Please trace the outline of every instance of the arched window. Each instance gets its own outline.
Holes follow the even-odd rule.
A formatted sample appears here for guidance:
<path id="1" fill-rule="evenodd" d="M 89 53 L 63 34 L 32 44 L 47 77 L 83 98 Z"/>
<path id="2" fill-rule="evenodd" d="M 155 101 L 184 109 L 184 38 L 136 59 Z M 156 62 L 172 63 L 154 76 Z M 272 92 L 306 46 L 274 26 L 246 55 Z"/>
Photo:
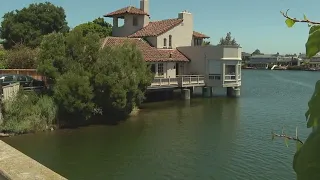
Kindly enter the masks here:
<path id="1" fill-rule="evenodd" d="M 169 47 L 172 47 L 172 35 L 169 35 Z"/>
<path id="2" fill-rule="evenodd" d="M 168 39 L 164 38 L 164 45 L 166 48 L 167 44 L 167 40 Z"/>

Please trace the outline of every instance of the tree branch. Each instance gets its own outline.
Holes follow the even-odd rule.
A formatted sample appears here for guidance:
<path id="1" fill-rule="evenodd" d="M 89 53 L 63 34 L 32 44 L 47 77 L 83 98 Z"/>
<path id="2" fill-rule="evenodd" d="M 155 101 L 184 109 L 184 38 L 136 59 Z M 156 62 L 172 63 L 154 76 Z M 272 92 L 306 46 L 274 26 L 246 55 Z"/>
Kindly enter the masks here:
<path id="1" fill-rule="evenodd" d="M 289 16 L 288 15 L 289 8 L 285 13 L 281 11 L 280 12 L 284 17 L 293 21 L 296 22 L 308 23 L 314 25 L 320 25 L 320 22 L 311 21 L 307 19 L 301 20 L 295 19 L 297 18 L 293 18 Z"/>
<path id="2" fill-rule="evenodd" d="M 293 137 L 285 135 L 286 134 L 279 134 L 273 133 L 273 136 L 277 137 L 286 138 L 290 140 L 293 140 L 302 143 L 300 144 L 304 144 L 303 141 L 302 141 L 298 138 Z"/>

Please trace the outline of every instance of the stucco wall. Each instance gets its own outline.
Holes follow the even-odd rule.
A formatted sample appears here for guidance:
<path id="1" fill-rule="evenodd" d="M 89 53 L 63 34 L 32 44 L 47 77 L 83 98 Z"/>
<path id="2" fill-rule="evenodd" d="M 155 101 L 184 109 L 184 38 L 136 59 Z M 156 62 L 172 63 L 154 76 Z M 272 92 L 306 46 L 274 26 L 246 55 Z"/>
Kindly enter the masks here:
<path id="1" fill-rule="evenodd" d="M 221 63 L 229 64 L 233 64 L 235 65 L 239 63 L 241 64 L 241 48 L 230 47 L 216 46 L 196 46 L 190 47 L 178 47 L 177 49 L 189 58 L 191 61 L 188 68 L 190 73 L 200 74 L 201 75 L 205 75 L 208 71 L 207 67 L 208 67 L 208 60 L 221 61 Z M 214 72 L 210 72 L 210 74 L 212 73 Z"/>
<path id="2" fill-rule="evenodd" d="M 175 78 L 176 76 L 176 72 L 175 65 L 176 67 L 176 62 L 156 62 L 152 63 L 149 64 L 155 64 L 156 66 L 156 72 L 155 77 L 171 78 Z M 163 69 L 164 73 L 163 76 L 159 76 L 157 72 L 158 72 L 158 64 L 162 64 L 161 63 L 163 64 Z"/>
<path id="3" fill-rule="evenodd" d="M 118 26 L 118 21 L 117 17 L 114 17 L 113 20 L 112 36 L 119 37 L 124 37 L 132 34 L 144 27 L 145 21 L 145 15 L 135 15 L 136 16 L 138 21 L 138 25 L 137 26 L 133 26 L 133 19 L 134 15 L 132 15 L 129 14 L 124 16 L 124 22 L 123 26 L 119 27 Z"/>
<path id="4" fill-rule="evenodd" d="M 164 38 L 168 39 L 167 40 L 167 47 L 169 47 L 169 37 L 171 34 L 172 38 L 172 48 L 175 48 L 181 46 L 190 46 L 194 43 L 192 43 L 193 39 L 193 17 L 191 13 L 186 12 L 182 12 L 178 14 L 178 15 L 179 18 L 183 19 L 183 22 L 177 26 L 163 34 L 157 37 L 157 43 L 156 47 L 159 48 L 163 48 L 164 46 Z"/>
<path id="5" fill-rule="evenodd" d="M 223 50 L 223 58 L 225 59 L 229 59 L 234 60 L 234 59 L 238 60 L 242 60 L 242 48 L 233 47 L 225 46 L 225 47 L 222 46 L 218 48 Z"/>

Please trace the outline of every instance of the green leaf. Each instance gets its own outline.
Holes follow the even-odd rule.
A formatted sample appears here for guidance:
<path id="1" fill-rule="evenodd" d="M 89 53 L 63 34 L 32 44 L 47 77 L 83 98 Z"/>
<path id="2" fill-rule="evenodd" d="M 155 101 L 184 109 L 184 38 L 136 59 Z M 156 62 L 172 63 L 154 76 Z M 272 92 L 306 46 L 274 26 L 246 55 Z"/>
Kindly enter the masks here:
<path id="1" fill-rule="evenodd" d="M 289 28 L 293 27 L 293 26 L 295 23 L 296 22 L 290 19 L 286 19 L 285 24 L 286 22 L 286 24 Z"/>
<path id="2" fill-rule="evenodd" d="M 313 117 L 309 119 L 307 123 L 307 128 L 313 127 L 316 122 L 316 118 Z"/>
<path id="3" fill-rule="evenodd" d="M 305 14 L 304 15 L 304 20 L 308 20 Z"/>
<path id="4" fill-rule="evenodd" d="M 286 146 L 288 147 L 288 138 L 284 138 Z"/>
<path id="5" fill-rule="evenodd" d="M 313 123 L 312 127 L 317 127 L 318 125 L 318 119 L 315 119 Z"/>
<path id="6" fill-rule="evenodd" d="M 310 33 L 311 33 L 308 38 L 307 42 L 305 46 L 306 46 L 306 54 L 308 58 L 310 58 L 317 54 L 320 50 L 320 28 L 314 26 L 310 28 Z"/>
<path id="7" fill-rule="evenodd" d="M 311 98 L 308 103 L 309 110 L 305 113 L 306 118 L 308 122 L 307 121 L 307 126 L 308 128 L 315 127 L 317 126 L 319 122 L 318 122 L 320 118 L 320 113 L 319 109 L 320 105 L 320 80 L 316 83 L 315 87 L 314 92 Z"/>
<path id="8" fill-rule="evenodd" d="M 310 110 L 307 110 L 305 114 L 306 119 L 307 121 L 310 115 Z"/>
<path id="9" fill-rule="evenodd" d="M 303 144 L 297 141 L 296 143 L 296 147 L 297 151 L 299 151 Z"/>
<path id="10" fill-rule="evenodd" d="M 320 25 L 314 25 L 310 28 L 309 32 L 309 35 L 316 31 L 320 29 Z M 311 26 L 310 23 L 309 25 Z"/>

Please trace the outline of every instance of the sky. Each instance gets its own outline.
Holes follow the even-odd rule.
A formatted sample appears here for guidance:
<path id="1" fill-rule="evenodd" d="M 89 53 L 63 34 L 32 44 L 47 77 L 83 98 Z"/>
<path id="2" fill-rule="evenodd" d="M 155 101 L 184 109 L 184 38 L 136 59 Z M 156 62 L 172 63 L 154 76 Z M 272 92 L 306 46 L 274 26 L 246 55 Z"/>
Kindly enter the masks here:
<path id="1" fill-rule="evenodd" d="M 210 40 L 211 44 L 217 44 L 220 38 L 225 36 L 228 31 L 233 36 L 242 47 L 244 52 L 251 53 L 258 48 L 262 53 L 278 53 L 282 54 L 305 53 L 305 44 L 307 40 L 309 30 L 307 24 L 297 24 L 292 28 L 288 28 L 285 24 L 285 20 L 280 13 L 280 11 L 285 11 L 290 8 L 289 15 L 298 18 L 303 18 L 303 13 L 311 20 L 320 21 L 319 0 L 192 0 L 188 1 L 184 0 L 149 0 L 151 20 L 159 20 L 177 17 L 179 12 L 186 10 L 192 13 L 194 18 L 194 30 L 205 34 L 211 37 Z M 61 6 L 65 9 L 69 26 L 74 27 L 79 24 L 87 22 L 115 10 L 131 5 L 139 7 L 139 0 L 46 0 L 56 5 Z M 0 0 L 0 16 L 2 16 L 7 12 L 25 7 L 32 3 L 46 2 L 43 0 Z M 106 21 L 112 23 L 112 18 L 106 18 Z"/>

